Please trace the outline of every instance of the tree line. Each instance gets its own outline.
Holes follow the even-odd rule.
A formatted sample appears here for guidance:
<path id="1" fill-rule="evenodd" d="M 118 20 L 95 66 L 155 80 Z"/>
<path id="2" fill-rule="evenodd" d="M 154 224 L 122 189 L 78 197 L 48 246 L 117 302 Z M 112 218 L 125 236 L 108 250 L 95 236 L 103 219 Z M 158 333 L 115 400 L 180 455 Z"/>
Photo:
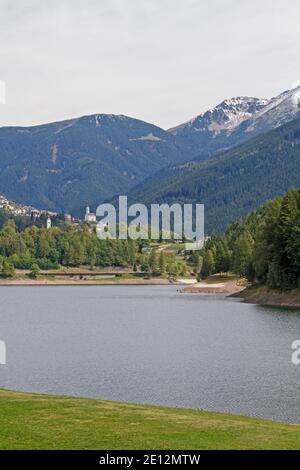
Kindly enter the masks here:
<path id="1" fill-rule="evenodd" d="M 291 187 L 283 197 L 274 198 L 255 211 L 252 212 L 238 223 L 229 225 L 222 236 L 212 236 L 206 243 L 204 248 L 200 253 L 194 254 L 194 262 L 198 263 L 200 276 L 204 278 L 212 274 L 217 273 L 232 271 L 250 281 L 268 285 L 269 287 L 284 290 L 293 289 L 300 286 L 300 191 Z"/>
<path id="2" fill-rule="evenodd" d="M 137 242 L 130 240 L 100 240 L 96 235 L 95 231 L 90 229 L 86 226 L 76 227 L 72 226 L 61 228 L 54 227 L 50 229 L 40 228 L 34 225 L 28 227 L 21 231 L 17 230 L 14 220 L 10 219 L 4 223 L 3 227 L 0 231 L 0 263 L 3 272 L 7 274 L 15 268 L 22 269 L 32 269 L 33 265 L 37 265 L 41 269 L 53 269 L 63 266 L 74 267 L 87 265 L 92 268 L 95 266 L 103 267 L 108 266 L 119 266 L 121 267 L 134 266 L 140 247 Z"/>
<path id="3" fill-rule="evenodd" d="M 136 271 L 158 275 L 166 274 L 173 276 L 186 273 L 186 262 L 176 259 L 175 253 L 166 254 L 155 246 L 151 246 L 150 240 L 102 240 L 97 237 L 95 229 L 84 224 L 78 225 L 68 225 L 60 227 L 55 227 L 48 229 L 34 225 L 20 228 L 13 218 L 4 219 L 0 234 L 0 270 L 5 277 L 12 277 L 15 273 L 15 269 L 23 269 L 30 270 L 35 278 L 41 269 L 57 269 L 61 267 L 76 267 L 85 266 L 90 268 L 99 267 L 103 268 L 111 266 L 129 268 Z"/>
<path id="4" fill-rule="evenodd" d="M 186 274 L 187 269 L 192 269 L 195 276 L 202 279 L 216 273 L 223 273 L 231 271 L 242 277 L 246 277 L 250 281 L 267 285 L 272 288 L 287 290 L 300 287 L 300 190 L 290 188 L 284 196 L 272 199 L 237 223 L 229 225 L 223 235 L 212 235 L 206 242 L 202 250 L 189 253 L 184 257 L 179 258 L 173 253 L 167 253 L 162 246 L 154 245 L 150 240 L 102 240 L 97 237 L 95 230 L 84 224 L 55 227 L 48 229 L 34 225 L 19 227 L 13 219 L 4 220 L 0 233 L 0 270 L 6 277 L 13 276 L 15 269 L 30 269 L 35 276 L 40 269 L 55 269 L 61 266 L 72 267 L 87 266 L 91 268 L 112 266 L 127 267 L 135 271 L 160 275 L 166 274 L 173 277 Z"/>

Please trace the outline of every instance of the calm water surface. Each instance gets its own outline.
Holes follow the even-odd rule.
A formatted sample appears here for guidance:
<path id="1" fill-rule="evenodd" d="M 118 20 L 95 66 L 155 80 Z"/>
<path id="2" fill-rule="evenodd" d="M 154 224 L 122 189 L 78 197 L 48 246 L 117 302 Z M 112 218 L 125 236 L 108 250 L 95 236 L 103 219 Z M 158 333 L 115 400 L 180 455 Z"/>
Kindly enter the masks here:
<path id="1" fill-rule="evenodd" d="M 18 390 L 103 398 L 111 400 L 148 403 L 233 412 L 293 422 L 300 422 L 300 367 L 291 363 L 291 343 L 300 337 L 300 312 L 260 307 L 217 296 L 178 294 L 175 286 L 93 286 L 5 287 L 0 287 L 0 338 L 7 343 L 7 366 L 0 366 L 0 386 Z"/>

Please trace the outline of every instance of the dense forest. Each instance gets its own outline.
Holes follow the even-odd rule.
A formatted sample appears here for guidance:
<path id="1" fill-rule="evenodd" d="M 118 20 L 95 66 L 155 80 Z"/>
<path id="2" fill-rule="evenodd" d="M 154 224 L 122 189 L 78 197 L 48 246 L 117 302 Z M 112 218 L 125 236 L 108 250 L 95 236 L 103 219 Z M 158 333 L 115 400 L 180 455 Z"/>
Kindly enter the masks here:
<path id="1" fill-rule="evenodd" d="M 167 253 L 157 251 L 157 246 L 151 246 L 148 240 L 135 241 L 131 240 L 101 240 L 97 237 L 95 229 L 85 224 L 56 227 L 49 229 L 32 224 L 24 228 L 24 222 L 19 218 L 12 218 L 5 214 L 0 215 L 0 228 L 2 226 L 0 233 L 0 270 L 4 277 L 13 277 L 16 269 L 22 269 L 31 270 L 34 276 L 38 274 L 40 269 L 57 269 L 61 267 L 78 267 L 83 266 L 88 268 L 113 266 L 129 268 L 133 271 L 139 271 L 156 275 L 166 274 L 173 276 L 180 274 L 184 275 L 186 270 L 186 263 L 176 258 L 175 253 Z"/>
<path id="2" fill-rule="evenodd" d="M 64 266 L 79 266 L 83 265 L 96 266 L 126 266 L 134 264 L 139 245 L 130 240 L 121 241 L 115 240 L 107 241 L 99 240 L 94 232 L 91 232 L 86 226 L 78 227 L 53 228 L 49 230 L 35 226 L 28 227 L 20 233 L 17 229 L 14 221 L 10 219 L 4 225 L 0 233 L 0 262 L 3 268 L 3 272 L 7 274 L 11 272 L 13 268 L 26 269 L 32 269 L 34 264 L 43 269 L 57 268 L 61 265 Z"/>
<path id="3" fill-rule="evenodd" d="M 300 190 L 290 188 L 282 198 L 278 197 L 267 202 L 263 206 L 251 213 L 239 223 L 229 225 L 225 233 L 221 236 L 212 236 L 207 242 L 203 251 L 199 257 L 199 272 L 202 277 L 206 277 L 214 273 L 226 272 L 230 270 L 241 276 L 246 277 L 252 282 L 257 282 L 268 285 L 270 287 L 284 290 L 293 289 L 300 286 Z"/>

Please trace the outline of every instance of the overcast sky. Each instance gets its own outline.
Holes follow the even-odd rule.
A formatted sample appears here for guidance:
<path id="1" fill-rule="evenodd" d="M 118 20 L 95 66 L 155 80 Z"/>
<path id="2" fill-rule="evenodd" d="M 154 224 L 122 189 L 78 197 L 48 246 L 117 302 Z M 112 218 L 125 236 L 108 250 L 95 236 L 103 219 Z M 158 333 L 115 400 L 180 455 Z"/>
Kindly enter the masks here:
<path id="1" fill-rule="evenodd" d="M 0 78 L 6 82 L 6 105 L 0 105 L 0 125 L 29 125 L 95 113 L 109 113 L 124 114 L 142 119 L 167 128 L 185 121 L 230 97 L 241 95 L 268 97 L 274 96 L 300 82 L 300 0 L 25 0 L 0 0 Z"/>

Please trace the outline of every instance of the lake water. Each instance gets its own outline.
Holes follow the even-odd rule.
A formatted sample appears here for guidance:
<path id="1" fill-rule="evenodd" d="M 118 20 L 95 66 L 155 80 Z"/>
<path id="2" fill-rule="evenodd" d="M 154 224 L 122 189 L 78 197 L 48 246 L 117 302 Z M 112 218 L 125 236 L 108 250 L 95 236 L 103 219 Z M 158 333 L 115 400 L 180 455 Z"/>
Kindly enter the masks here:
<path id="1" fill-rule="evenodd" d="M 300 367 L 291 364 L 292 342 L 300 337 L 300 312 L 252 305 L 218 296 L 178 294 L 176 286 L 85 286 L 5 287 L 0 287 L 0 338 L 7 343 L 7 366 L 0 366 L 0 386 L 17 390 L 73 395 L 139 403 L 151 403 L 232 412 L 300 423 Z"/>

